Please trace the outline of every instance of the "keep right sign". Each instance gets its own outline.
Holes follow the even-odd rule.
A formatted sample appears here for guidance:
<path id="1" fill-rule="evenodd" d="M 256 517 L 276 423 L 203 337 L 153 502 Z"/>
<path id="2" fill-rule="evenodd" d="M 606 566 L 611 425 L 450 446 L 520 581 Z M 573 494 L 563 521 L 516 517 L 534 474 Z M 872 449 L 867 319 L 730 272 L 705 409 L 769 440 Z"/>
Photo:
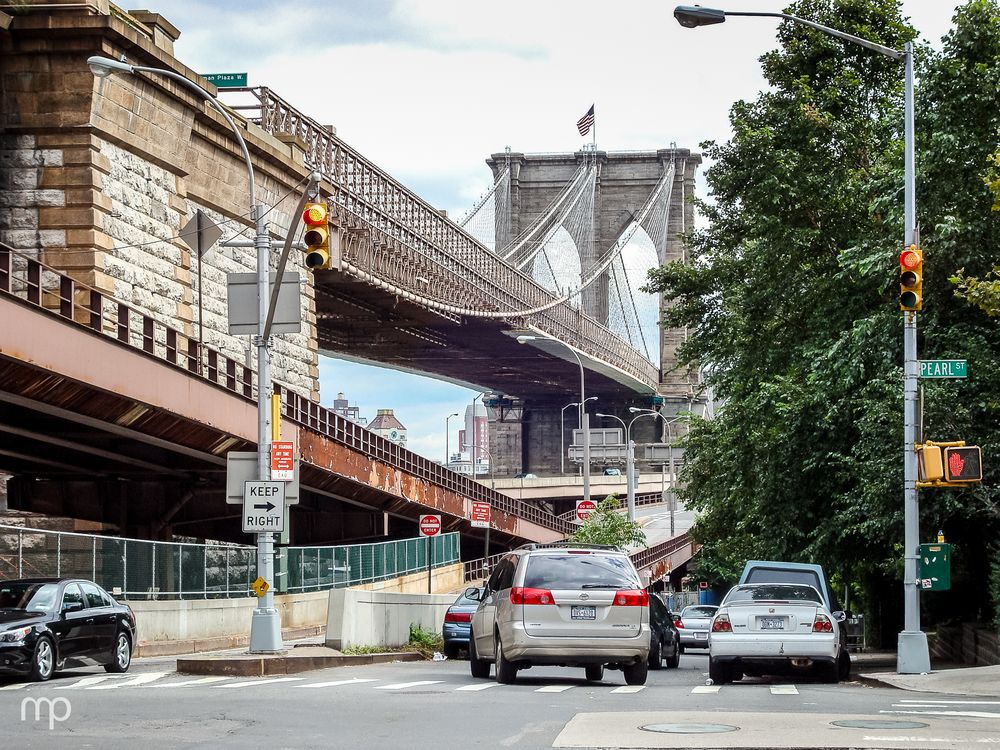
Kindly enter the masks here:
<path id="1" fill-rule="evenodd" d="M 592 500 L 584 500 L 586 499 L 576 501 L 576 514 L 577 520 L 582 522 L 588 520 L 591 514 L 596 511 L 597 507 L 596 502 Z"/>

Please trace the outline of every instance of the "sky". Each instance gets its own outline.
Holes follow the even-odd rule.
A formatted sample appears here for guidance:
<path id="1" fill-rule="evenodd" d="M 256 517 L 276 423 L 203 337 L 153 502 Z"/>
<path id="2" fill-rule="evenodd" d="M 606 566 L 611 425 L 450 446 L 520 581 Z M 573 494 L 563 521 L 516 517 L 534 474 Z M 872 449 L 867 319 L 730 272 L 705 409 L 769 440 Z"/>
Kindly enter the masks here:
<path id="1" fill-rule="evenodd" d="M 739 18 L 710 28 L 684 29 L 671 17 L 675 3 L 644 0 L 505 0 L 500 4 L 471 0 L 358 0 L 270 1 L 150 0 L 146 7 L 161 14 L 182 31 L 174 49 L 179 60 L 202 73 L 247 72 L 250 86 L 265 86 L 320 123 L 335 125 L 339 136 L 430 203 L 459 218 L 491 185 L 485 158 L 506 148 L 526 153 L 575 151 L 590 140 L 580 138 L 574 124 L 594 103 L 598 148 L 609 151 L 648 150 L 676 145 L 694 150 L 705 140 L 725 141 L 729 135 L 728 111 L 736 100 L 754 98 L 765 85 L 757 59 L 776 46 L 774 18 Z M 322 402 L 329 404 L 341 390 L 371 420 L 378 408 L 392 408 L 408 430 L 408 448 L 437 461 L 445 457 L 445 417 L 464 410 L 477 393 L 452 384 L 322 357 L 320 368 Z M 958 3 L 953 0 L 904 0 L 902 9 L 924 38 L 937 46 Z M 767 0 L 730 0 L 717 5 L 727 10 L 781 11 L 784 3 Z M 455 449 L 459 419 L 452 419 L 451 448 Z"/>

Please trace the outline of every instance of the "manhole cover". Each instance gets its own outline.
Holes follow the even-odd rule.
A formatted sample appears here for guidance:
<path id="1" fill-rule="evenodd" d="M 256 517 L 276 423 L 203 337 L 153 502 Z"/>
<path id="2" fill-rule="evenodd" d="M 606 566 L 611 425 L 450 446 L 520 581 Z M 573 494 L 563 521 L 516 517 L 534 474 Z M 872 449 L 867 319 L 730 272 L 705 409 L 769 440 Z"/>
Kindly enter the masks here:
<path id="1" fill-rule="evenodd" d="M 885 730 L 900 729 L 912 729 L 929 727 L 929 725 L 921 722 L 904 720 L 838 720 L 830 723 L 835 726 L 846 728 L 871 729 L 881 729 Z"/>
<path id="2" fill-rule="evenodd" d="M 736 731 L 738 727 L 725 724 L 695 723 L 666 723 L 662 724 L 656 724 L 644 725 L 640 727 L 641 730 L 650 732 L 680 734 L 721 733 Z"/>

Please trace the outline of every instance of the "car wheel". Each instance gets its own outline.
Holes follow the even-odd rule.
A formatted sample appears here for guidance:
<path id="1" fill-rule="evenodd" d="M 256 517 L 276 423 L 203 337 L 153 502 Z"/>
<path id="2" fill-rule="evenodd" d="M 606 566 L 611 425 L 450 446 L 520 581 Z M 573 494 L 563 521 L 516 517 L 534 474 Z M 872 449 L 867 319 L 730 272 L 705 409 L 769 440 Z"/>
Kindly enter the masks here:
<path id="1" fill-rule="evenodd" d="M 674 652 L 673 652 L 672 656 L 668 657 L 666 661 L 667 668 L 676 668 L 679 666 L 680 648 L 679 646 L 675 644 Z"/>
<path id="2" fill-rule="evenodd" d="M 651 644 L 651 645 L 647 660 L 649 669 L 657 670 L 662 668 L 662 644 L 658 638 Z"/>
<path id="3" fill-rule="evenodd" d="M 55 670 L 56 657 L 54 647 L 52 642 L 47 636 L 40 636 L 37 641 L 32 656 L 32 666 L 28 677 L 33 681 L 46 681 L 51 678 Z"/>
<path id="4" fill-rule="evenodd" d="M 443 652 L 445 656 L 449 659 L 457 659 L 459 656 L 460 650 L 457 644 L 450 643 L 446 643 L 443 648 Z"/>
<path id="5" fill-rule="evenodd" d="M 648 675 L 648 664 L 645 660 L 636 663 L 630 664 L 623 667 L 623 673 L 627 685 L 645 685 Z"/>
<path id="6" fill-rule="evenodd" d="M 832 663 L 824 663 L 816 665 L 818 676 L 821 682 L 833 684 L 839 682 L 839 662 Z"/>
<path id="7" fill-rule="evenodd" d="M 490 662 L 479 658 L 474 634 L 470 632 L 469 651 L 470 671 L 473 678 L 489 678 L 490 674 Z"/>
<path id="8" fill-rule="evenodd" d="M 679 648 L 679 652 L 680 654 L 684 654 L 685 652 L 685 647 L 684 645 L 680 645 Z"/>
<path id="9" fill-rule="evenodd" d="M 594 682 L 598 682 L 602 680 L 604 675 L 604 664 L 599 664 L 597 665 L 587 665 L 585 668 L 585 676 L 588 681 Z"/>
<path id="10" fill-rule="evenodd" d="M 515 682 L 517 669 L 515 665 L 506 658 L 503 652 L 502 642 L 498 632 L 495 637 L 495 672 L 497 682 L 501 684 L 511 684 Z"/>
<path id="11" fill-rule="evenodd" d="M 709 676 L 713 683 L 719 685 L 727 684 L 732 681 L 732 676 L 729 668 L 723 663 L 710 657 L 709 664 Z"/>
<path id="12" fill-rule="evenodd" d="M 127 633 L 123 632 L 119 632 L 115 642 L 113 661 L 109 664 L 105 665 L 105 670 L 110 673 L 124 673 L 128 671 L 131 661 L 132 647 L 131 640 Z"/>
<path id="13" fill-rule="evenodd" d="M 851 664 L 850 654 L 846 650 L 842 650 L 838 662 L 838 675 L 839 679 L 845 681 L 850 678 Z"/>

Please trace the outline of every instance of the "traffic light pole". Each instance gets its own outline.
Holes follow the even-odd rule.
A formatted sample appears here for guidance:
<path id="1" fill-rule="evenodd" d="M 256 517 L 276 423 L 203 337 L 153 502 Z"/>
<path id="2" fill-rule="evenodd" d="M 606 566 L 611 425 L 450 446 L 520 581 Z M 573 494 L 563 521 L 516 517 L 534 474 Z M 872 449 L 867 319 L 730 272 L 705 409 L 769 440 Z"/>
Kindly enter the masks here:
<path id="1" fill-rule="evenodd" d="M 918 575 L 919 535 L 918 461 L 915 447 L 918 418 L 918 402 L 917 315 L 915 311 L 903 311 L 904 325 L 904 630 L 898 635 L 897 662 L 897 673 L 916 674 L 930 671 L 929 653 L 926 636 L 920 626 Z M 908 42 L 905 47 L 905 118 L 904 248 L 917 244 L 915 182 L 914 125 L 913 46 Z"/>

